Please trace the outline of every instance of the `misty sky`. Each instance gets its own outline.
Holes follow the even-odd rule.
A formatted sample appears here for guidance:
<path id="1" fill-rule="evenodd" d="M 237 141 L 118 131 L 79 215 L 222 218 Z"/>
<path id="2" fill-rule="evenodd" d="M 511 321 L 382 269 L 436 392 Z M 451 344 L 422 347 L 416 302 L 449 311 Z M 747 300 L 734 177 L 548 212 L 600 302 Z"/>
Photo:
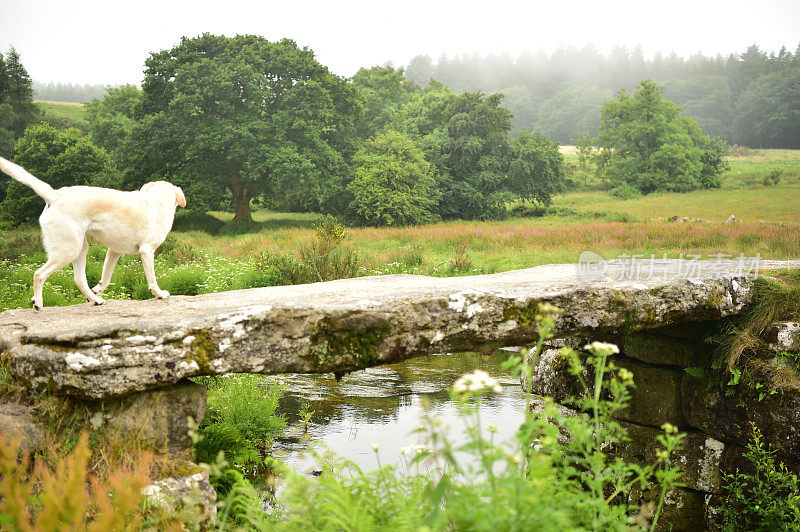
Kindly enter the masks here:
<path id="1" fill-rule="evenodd" d="M 115 84 L 141 82 L 145 58 L 150 52 L 174 46 L 183 35 L 194 36 L 203 32 L 231 35 L 238 33 L 260 34 L 271 40 L 288 37 L 314 50 L 319 60 L 337 74 L 350 77 L 359 67 L 383 64 L 405 65 L 414 55 L 429 54 L 435 61 L 443 52 L 449 56 L 473 53 L 508 52 L 513 58 L 523 51 L 552 50 L 561 46 L 581 47 L 591 43 L 604 54 L 616 45 L 642 45 L 646 56 L 674 51 L 685 58 L 701 50 L 706 56 L 741 51 L 754 42 L 767 51 L 777 51 L 783 44 L 793 52 L 800 41 L 800 0 L 723 1 L 679 0 L 656 2 L 647 0 L 473 1 L 402 0 L 398 1 L 284 1 L 233 0 L 219 1 L 121 0 L 0 0 L 0 50 L 5 51 L 13 44 L 34 81 Z"/>

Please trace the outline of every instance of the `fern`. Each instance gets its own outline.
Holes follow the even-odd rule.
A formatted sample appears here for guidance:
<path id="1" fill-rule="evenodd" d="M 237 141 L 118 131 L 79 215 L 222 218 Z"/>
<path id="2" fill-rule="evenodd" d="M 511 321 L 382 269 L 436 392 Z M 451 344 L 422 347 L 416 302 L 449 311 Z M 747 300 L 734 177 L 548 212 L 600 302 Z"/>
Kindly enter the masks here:
<path id="1" fill-rule="evenodd" d="M 201 427 L 198 431 L 201 437 L 194 443 L 195 462 L 202 463 L 212 463 L 222 450 L 225 454 L 226 458 L 238 466 L 243 467 L 249 463 L 259 463 L 260 455 L 252 443 L 244 439 L 235 426 L 225 423 L 217 423 Z"/>

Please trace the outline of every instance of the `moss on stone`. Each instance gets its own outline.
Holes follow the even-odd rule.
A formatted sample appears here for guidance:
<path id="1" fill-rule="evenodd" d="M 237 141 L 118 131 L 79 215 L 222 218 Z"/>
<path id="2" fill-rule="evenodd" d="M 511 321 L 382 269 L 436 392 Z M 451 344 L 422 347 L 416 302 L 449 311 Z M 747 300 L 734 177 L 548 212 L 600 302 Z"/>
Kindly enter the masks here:
<path id="1" fill-rule="evenodd" d="M 716 311 L 723 307 L 725 302 L 725 293 L 723 290 L 715 289 L 710 293 L 708 298 L 703 302 L 702 309 L 705 311 Z"/>
<path id="2" fill-rule="evenodd" d="M 503 321 L 513 320 L 517 322 L 519 326 L 529 328 L 536 328 L 536 316 L 538 311 L 539 303 L 538 301 L 530 301 L 521 308 L 515 305 L 513 301 L 509 301 L 504 305 L 503 312 Z"/>
<path id="3" fill-rule="evenodd" d="M 201 371 L 208 374 L 211 370 L 211 361 L 214 357 L 216 350 L 216 345 L 207 329 L 196 328 L 191 330 L 189 334 L 194 337 L 194 341 L 190 345 L 186 358 L 197 363 Z"/>
<path id="4" fill-rule="evenodd" d="M 336 323 L 334 319 L 326 317 L 317 324 L 311 338 L 312 344 L 310 351 L 316 358 L 319 365 L 323 367 L 330 365 L 343 358 L 351 361 L 353 366 L 361 366 L 374 362 L 378 359 L 378 349 L 391 328 L 385 323 L 371 325 L 358 329 L 342 330 Z"/>
<path id="5" fill-rule="evenodd" d="M 610 298 L 609 305 L 609 309 L 612 310 L 623 308 L 627 305 L 628 298 L 626 297 L 625 293 L 620 290 L 612 290 L 612 294 Z"/>
<path id="6" fill-rule="evenodd" d="M 177 478 L 189 476 L 206 471 L 199 465 L 187 460 L 177 459 L 170 460 L 169 456 L 165 455 L 163 460 L 157 465 L 161 466 L 152 479 L 154 481 L 166 478 Z"/>

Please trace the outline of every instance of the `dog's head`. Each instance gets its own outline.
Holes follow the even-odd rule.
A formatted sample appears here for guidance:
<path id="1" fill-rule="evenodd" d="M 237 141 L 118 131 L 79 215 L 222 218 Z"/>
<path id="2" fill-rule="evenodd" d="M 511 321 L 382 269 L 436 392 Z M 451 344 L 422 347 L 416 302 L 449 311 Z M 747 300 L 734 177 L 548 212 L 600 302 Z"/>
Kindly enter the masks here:
<path id="1" fill-rule="evenodd" d="M 147 183 L 141 187 L 141 191 L 145 192 L 158 191 L 163 194 L 174 194 L 175 202 L 176 205 L 182 207 L 186 207 L 186 198 L 181 188 L 166 181 L 156 181 Z"/>

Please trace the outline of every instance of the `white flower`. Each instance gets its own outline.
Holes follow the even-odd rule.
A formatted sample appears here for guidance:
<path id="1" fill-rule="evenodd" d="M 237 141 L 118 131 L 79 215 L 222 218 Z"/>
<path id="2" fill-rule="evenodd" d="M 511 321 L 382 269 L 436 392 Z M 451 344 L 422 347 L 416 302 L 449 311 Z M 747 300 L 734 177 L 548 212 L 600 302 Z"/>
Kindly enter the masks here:
<path id="1" fill-rule="evenodd" d="M 453 386 L 453 390 L 459 394 L 502 393 L 502 387 L 497 380 L 493 378 L 487 373 L 481 370 L 476 370 L 472 373 L 464 375 L 457 380 Z"/>
<path id="2" fill-rule="evenodd" d="M 379 444 L 373 441 L 372 446 L 373 451 L 377 453 L 379 450 Z"/>
<path id="3" fill-rule="evenodd" d="M 401 453 L 404 455 L 429 453 L 430 451 L 425 445 L 416 445 L 406 446 L 401 449 Z"/>
<path id="4" fill-rule="evenodd" d="M 612 353 L 617 354 L 620 352 L 618 346 L 614 344 L 610 343 L 600 342 L 596 341 L 583 347 L 584 349 L 592 351 L 609 351 Z"/>

